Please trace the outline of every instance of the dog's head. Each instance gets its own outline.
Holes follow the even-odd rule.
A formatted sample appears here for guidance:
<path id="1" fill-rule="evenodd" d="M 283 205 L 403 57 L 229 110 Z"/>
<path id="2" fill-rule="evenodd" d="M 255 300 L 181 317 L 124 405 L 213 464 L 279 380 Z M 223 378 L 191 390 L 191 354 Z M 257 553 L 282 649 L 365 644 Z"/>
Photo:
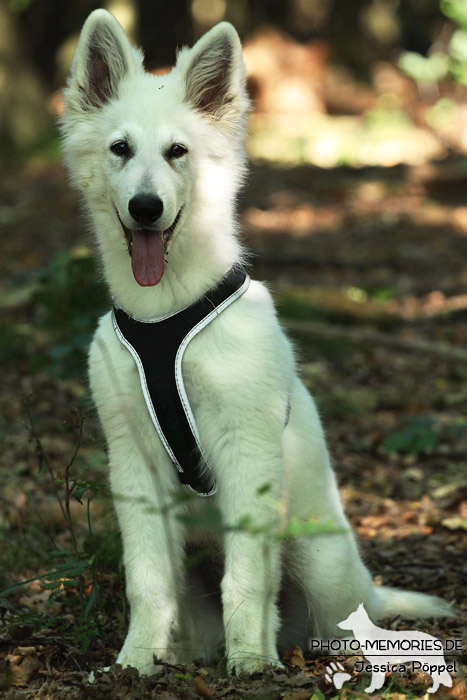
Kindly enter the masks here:
<path id="1" fill-rule="evenodd" d="M 117 20 L 105 10 L 95 10 L 85 22 L 73 60 L 71 75 L 65 94 L 65 113 L 62 123 L 65 156 L 73 179 L 84 195 L 94 220 L 104 258 L 112 246 L 126 256 L 126 263 L 140 287 L 156 286 L 163 276 L 168 248 L 183 230 L 186 223 L 203 225 L 203 217 L 218 218 L 219 212 L 228 210 L 240 182 L 243 158 L 241 145 L 248 106 L 240 41 L 234 28 L 225 22 L 216 26 L 200 39 L 192 49 L 184 49 L 179 53 L 175 68 L 166 76 L 156 76 L 144 72 L 141 52 L 132 48 Z"/>

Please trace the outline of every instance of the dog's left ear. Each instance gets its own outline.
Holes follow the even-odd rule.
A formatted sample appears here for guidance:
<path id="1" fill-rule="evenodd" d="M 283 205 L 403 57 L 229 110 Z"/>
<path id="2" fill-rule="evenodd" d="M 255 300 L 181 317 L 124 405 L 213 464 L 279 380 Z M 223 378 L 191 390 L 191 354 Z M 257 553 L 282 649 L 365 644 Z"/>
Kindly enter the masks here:
<path id="1" fill-rule="evenodd" d="M 245 84 L 245 71 L 240 40 L 234 27 L 229 22 L 222 22 L 214 27 L 201 38 L 192 49 L 182 49 L 177 60 L 177 66 L 184 74 L 186 100 L 197 110 L 220 124 L 235 125 L 247 112 L 249 105 Z"/>
<path id="2" fill-rule="evenodd" d="M 65 93 L 66 107 L 72 111 L 90 111 L 98 109 L 118 94 L 119 85 L 123 78 L 142 69 L 142 54 L 132 48 L 121 26 L 113 15 L 105 10 L 99 9 L 91 13 L 83 27 L 73 60 L 69 86 Z"/>

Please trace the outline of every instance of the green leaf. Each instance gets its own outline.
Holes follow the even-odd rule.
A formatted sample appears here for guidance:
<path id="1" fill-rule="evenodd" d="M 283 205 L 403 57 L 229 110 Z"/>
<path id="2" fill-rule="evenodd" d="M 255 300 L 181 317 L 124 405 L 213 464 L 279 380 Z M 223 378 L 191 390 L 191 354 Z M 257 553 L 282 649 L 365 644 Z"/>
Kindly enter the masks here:
<path id="1" fill-rule="evenodd" d="M 89 464 L 84 467 L 87 469 L 90 467 L 101 468 L 107 466 L 107 454 L 103 451 L 93 451 L 88 454 L 87 459 Z"/>
<path id="2" fill-rule="evenodd" d="M 441 0 L 440 4 L 440 8 L 444 15 L 453 20 L 459 25 L 467 30 L 467 0 Z"/>
<path id="3" fill-rule="evenodd" d="M 457 29 L 453 34 L 449 44 L 449 53 L 451 57 L 456 61 L 463 65 L 467 64 L 467 30 Z"/>
<path id="4" fill-rule="evenodd" d="M 202 550 L 197 550 L 190 554 L 185 558 L 185 562 L 184 566 L 186 571 L 188 571 L 199 563 L 209 558 L 209 551 L 206 549 L 200 549 Z"/>
<path id="5" fill-rule="evenodd" d="M 296 518 L 292 518 L 287 525 L 275 535 L 280 539 L 293 538 L 305 536 L 315 536 L 325 534 L 336 534 L 345 532 L 345 529 L 341 528 L 337 528 L 334 522 L 329 520 L 321 520 L 317 518 L 302 519 Z"/>
<path id="6" fill-rule="evenodd" d="M 311 700 L 326 700 L 325 697 L 325 695 L 318 689 L 317 688 L 314 692 L 313 697 L 312 695 Z"/>
<path id="7" fill-rule="evenodd" d="M 7 586 L 0 590 L 0 596 L 11 592 L 31 582 L 39 580 L 43 580 L 51 576 L 54 572 L 48 572 L 50 573 L 40 575 L 30 578 L 18 583 Z"/>
<path id="8" fill-rule="evenodd" d="M 449 60 L 447 55 L 439 52 L 436 52 L 427 57 L 415 52 L 405 52 L 399 60 L 399 66 L 404 72 L 415 80 L 422 83 L 436 83 L 447 75 L 449 68 Z"/>
<path id="9" fill-rule="evenodd" d="M 252 520 L 249 515 L 245 515 L 240 518 L 236 524 L 227 525 L 225 529 L 232 531 L 248 531 L 253 532 L 255 529 L 252 524 Z"/>
<path id="10" fill-rule="evenodd" d="M 214 530 L 222 528 L 222 516 L 219 510 L 212 505 L 208 505 L 203 516 L 193 516 L 185 514 L 181 514 L 177 515 L 177 519 L 186 524 L 202 530 Z"/>
<path id="11" fill-rule="evenodd" d="M 423 452 L 429 451 L 436 447 L 439 441 L 438 433 L 433 429 L 434 421 L 430 418 L 414 419 L 405 427 L 401 430 L 394 433 L 386 438 L 383 443 L 384 448 L 387 452 L 404 453 L 411 454 L 416 456 Z"/>
<path id="12" fill-rule="evenodd" d="M 455 81 L 463 85 L 467 85 L 467 64 L 464 64 L 453 62 L 451 66 L 451 72 Z"/>
<path id="13" fill-rule="evenodd" d="M 90 612 L 93 607 L 96 600 L 98 591 L 98 586 L 96 582 L 92 587 L 91 593 L 86 604 L 84 612 L 84 617 L 87 618 Z"/>
<path id="14" fill-rule="evenodd" d="M 98 635 L 98 631 L 96 628 L 96 624 L 93 618 L 81 618 L 82 624 L 78 626 L 76 635 L 76 639 L 80 642 L 82 651 L 86 652 L 93 638 Z"/>
<path id="15" fill-rule="evenodd" d="M 84 494 L 89 491 L 91 496 L 101 498 L 106 497 L 110 497 L 110 489 L 108 484 L 93 480 L 89 480 L 85 481 L 76 481 L 73 491 L 73 497 L 82 505 L 82 499 Z"/>

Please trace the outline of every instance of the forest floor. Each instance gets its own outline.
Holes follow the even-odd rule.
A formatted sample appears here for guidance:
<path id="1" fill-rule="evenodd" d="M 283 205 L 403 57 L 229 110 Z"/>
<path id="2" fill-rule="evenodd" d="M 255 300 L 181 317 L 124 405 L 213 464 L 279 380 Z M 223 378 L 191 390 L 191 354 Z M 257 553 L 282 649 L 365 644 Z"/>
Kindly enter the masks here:
<path id="1" fill-rule="evenodd" d="M 428 165 L 323 169 L 305 165 L 282 166 L 256 161 L 240 201 L 241 229 L 252 255 L 252 276 L 269 281 L 284 323 L 295 339 L 305 380 L 318 403 L 348 516 L 359 537 L 361 550 L 378 583 L 440 595 L 467 613 L 467 410 L 467 162 L 459 157 Z M 221 662 L 217 668 L 167 666 L 151 679 L 114 666 L 103 676 L 96 669 L 113 664 L 124 636 L 126 611 L 118 534 L 106 492 L 105 445 L 86 389 L 84 352 L 97 315 L 106 304 L 94 287 L 84 220 L 60 165 L 42 163 L 1 174 L 0 299 L 1 468 L 0 555 L 0 698 L 4 700 L 132 698 L 236 698 L 262 700 L 314 700 L 364 697 L 369 680 L 353 671 L 355 659 L 340 659 L 353 678 L 338 692 L 324 677 L 331 658 L 312 658 L 296 649 L 286 659 L 286 669 L 227 679 Z M 424 697 L 430 681 L 425 673 L 392 676 L 374 698 Z M 442 639 L 462 637 L 462 618 L 414 623 L 398 619 L 385 621 L 385 626 L 422 629 Z M 465 651 L 454 658 L 459 667 L 451 689 L 441 687 L 436 697 L 467 697 L 463 665 L 467 660 Z M 65 485 L 75 487 L 67 523 L 58 501 L 66 504 Z M 97 678 L 92 685 L 85 680 L 94 668 Z M 80 602 L 77 581 L 83 586 Z"/>

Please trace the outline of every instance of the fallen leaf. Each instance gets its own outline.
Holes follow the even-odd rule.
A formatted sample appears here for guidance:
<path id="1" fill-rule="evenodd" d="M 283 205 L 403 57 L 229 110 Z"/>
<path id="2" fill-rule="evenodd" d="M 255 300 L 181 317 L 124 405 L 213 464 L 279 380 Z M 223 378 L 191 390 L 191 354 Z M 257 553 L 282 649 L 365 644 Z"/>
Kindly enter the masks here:
<path id="1" fill-rule="evenodd" d="M 312 697 L 312 693 L 308 690 L 303 689 L 298 691 L 293 691 L 289 693 L 288 693 L 284 696 L 283 700 L 308 700 Z"/>
<path id="2" fill-rule="evenodd" d="M 292 649 L 290 653 L 290 658 L 289 662 L 292 667 L 297 668 L 303 668 L 305 665 L 305 661 L 303 653 L 301 649 L 297 644 Z"/>
<path id="3" fill-rule="evenodd" d="M 19 647 L 11 654 L 6 656 L 6 659 L 10 666 L 12 674 L 12 685 L 21 686 L 27 686 L 32 677 L 39 668 L 41 664 L 37 657 L 35 648 L 31 647 Z M 20 651 L 24 651 L 27 652 L 23 655 Z"/>
<path id="4" fill-rule="evenodd" d="M 19 600 L 20 605 L 23 605 L 28 608 L 31 612 L 40 614 L 53 616 L 57 614 L 61 611 L 62 607 L 61 603 L 55 600 L 50 606 L 49 599 L 51 595 L 51 590 L 43 590 L 36 593 L 22 596 Z"/>
<path id="5" fill-rule="evenodd" d="M 196 676 L 194 679 L 195 690 L 201 697 L 209 699 L 214 695 L 214 689 L 209 686 L 201 676 Z"/>
<path id="6" fill-rule="evenodd" d="M 460 516 L 454 516 L 452 517 L 446 518 L 441 521 L 441 524 L 445 527 L 451 530 L 456 530 L 460 529 L 467 530 L 467 518 Z"/>
<path id="7" fill-rule="evenodd" d="M 467 697 L 467 685 L 465 679 L 461 678 L 454 678 L 452 687 L 449 692 L 449 695 L 460 700 L 462 700 Z"/>
<path id="8" fill-rule="evenodd" d="M 16 652 L 23 657 L 29 656 L 36 655 L 36 648 L 32 646 L 25 647 L 19 646 L 16 648 Z"/>

